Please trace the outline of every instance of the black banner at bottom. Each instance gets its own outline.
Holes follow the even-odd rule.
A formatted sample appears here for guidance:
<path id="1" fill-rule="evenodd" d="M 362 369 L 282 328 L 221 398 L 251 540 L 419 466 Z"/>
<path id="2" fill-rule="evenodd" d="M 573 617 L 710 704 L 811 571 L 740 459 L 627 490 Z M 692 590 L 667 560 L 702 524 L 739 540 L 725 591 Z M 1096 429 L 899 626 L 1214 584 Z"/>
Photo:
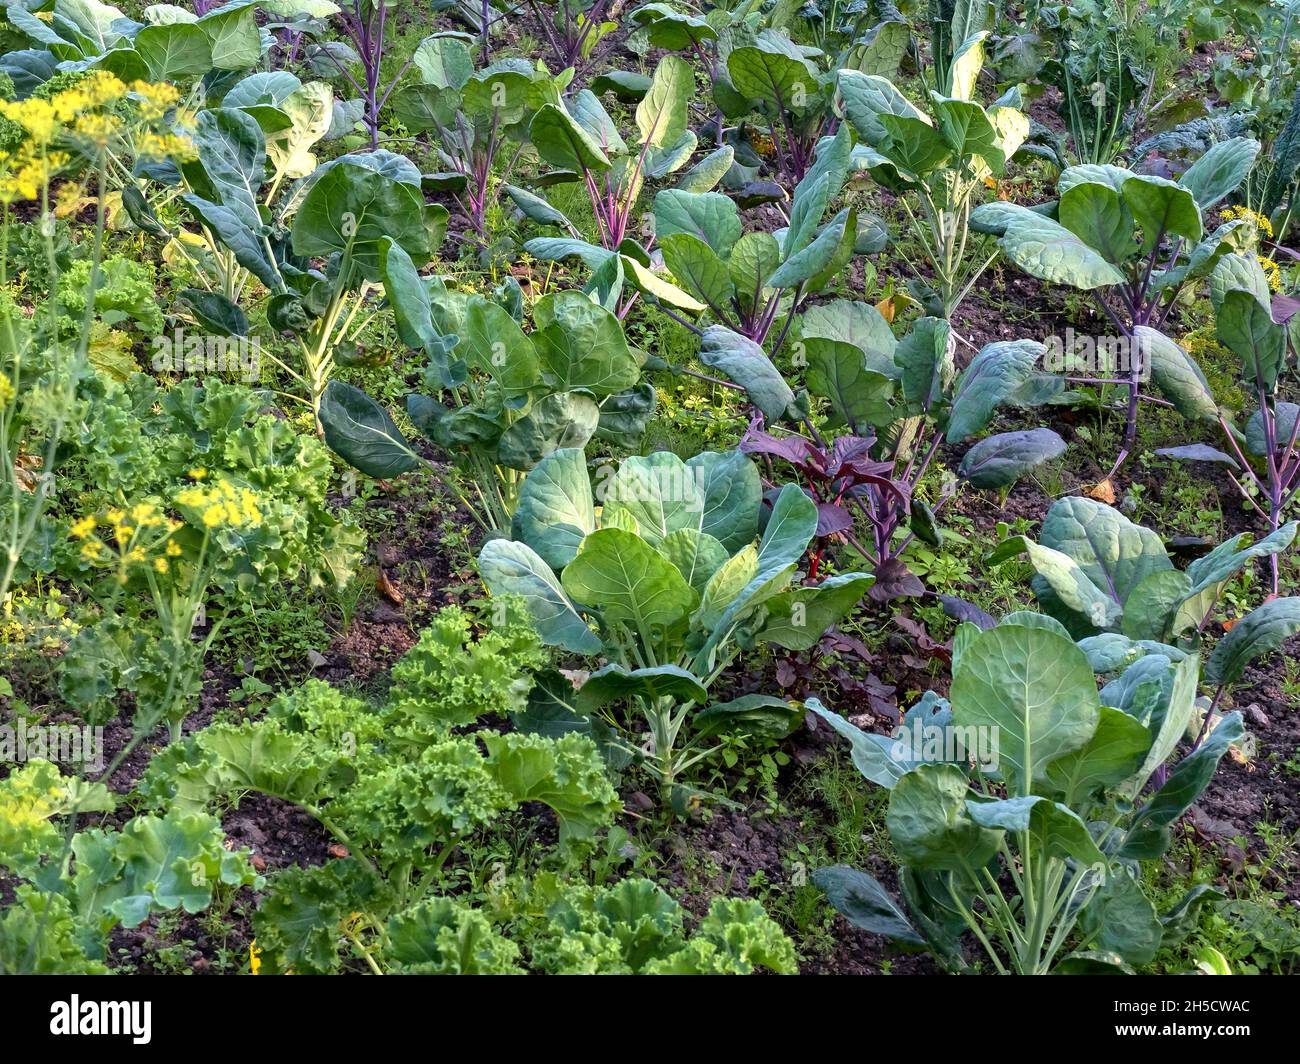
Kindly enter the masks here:
<path id="1" fill-rule="evenodd" d="M 923 987 L 901 977 L 712 979 L 708 988 L 668 978 L 532 978 L 528 985 L 486 986 L 480 979 L 424 978 L 200 977 L 68 978 L 10 977 L 0 987 L 6 1035 L 20 1045 L 111 1042 L 126 1054 L 181 1048 L 261 1052 L 282 1046 L 291 1050 L 373 1048 L 394 1038 L 428 1039 L 432 1027 L 461 1024 L 482 1050 L 536 1049 L 538 1038 L 562 1031 L 569 1043 L 631 1047 L 653 1030 L 661 1038 L 687 1022 L 693 1044 L 708 1040 L 733 1053 L 749 1045 L 770 1052 L 772 1036 L 815 1043 L 853 1036 L 856 1023 L 908 1032 L 908 1042 L 987 1044 L 994 1026 L 1013 1022 L 1018 1035 L 1040 1031 L 1051 1039 L 1043 1048 L 1068 1043 L 1072 1049 L 1120 1043 L 1198 1042 L 1222 1051 L 1235 1042 L 1282 1035 L 1293 985 L 1275 978 L 1164 977 L 1160 978 L 1051 977 L 1026 979 L 932 977 Z"/>

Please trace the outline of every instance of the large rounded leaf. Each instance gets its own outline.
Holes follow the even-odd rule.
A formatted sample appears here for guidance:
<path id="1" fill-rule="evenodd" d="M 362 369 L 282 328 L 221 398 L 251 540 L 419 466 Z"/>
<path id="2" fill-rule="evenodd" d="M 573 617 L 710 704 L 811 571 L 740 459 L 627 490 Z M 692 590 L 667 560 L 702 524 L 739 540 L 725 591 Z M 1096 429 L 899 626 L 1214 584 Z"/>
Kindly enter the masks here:
<path id="1" fill-rule="evenodd" d="M 1190 419 L 1217 420 L 1218 407 L 1210 388 L 1198 364 L 1176 343 L 1157 330 L 1144 326 L 1136 326 L 1132 338 L 1139 361 L 1149 366 L 1150 378 L 1180 414 Z"/>
<path id="2" fill-rule="evenodd" d="M 394 179 L 346 156 L 330 168 L 312 184 L 295 218 L 292 233 L 293 250 L 297 255 L 326 257 L 336 253 L 349 255 L 368 280 L 379 280 L 379 242 L 387 236 L 402 247 L 418 267 L 428 262 L 433 252 L 430 230 L 426 225 L 426 206 L 420 188 Z"/>
<path id="3" fill-rule="evenodd" d="M 387 478 L 409 471 L 422 463 L 384 408 L 358 388 L 340 381 L 331 381 L 322 396 L 319 414 L 326 444 L 352 466 L 369 476 Z"/>
<path id="4" fill-rule="evenodd" d="M 1142 248 L 1143 254 L 1150 254 L 1165 236 L 1177 236 L 1194 243 L 1200 240 L 1204 232 L 1201 212 L 1191 192 L 1172 181 L 1150 175 L 1135 175 L 1123 184 L 1121 193 L 1143 233 Z"/>
<path id="5" fill-rule="evenodd" d="M 706 366 L 719 370 L 745 390 L 751 402 L 770 420 L 780 419 L 794 400 L 794 393 L 760 346 L 749 339 L 723 326 L 713 325 L 704 330 L 701 346 L 700 359 Z"/>
<path id="6" fill-rule="evenodd" d="M 621 324 L 617 317 L 579 292 L 569 290 L 549 294 L 538 301 L 534 308 L 534 320 L 537 327 L 532 337 L 540 362 L 543 376 L 549 386 L 557 390 L 587 390 L 599 398 L 622 392 L 637 384 L 640 368 L 626 341 Z"/>
<path id="7" fill-rule="evenodd" d="M 727 70 L 732 84 L 741 94 L 766 106 L 774 113 L 803 111 L 820 91 L 815 73 L 807 62 L 788 53 L 757 45 L 733 49 L 727 57 Z"/>
<path id="8" fill-rule="evenodd" d="M 608 170 L 611 164 L 602 147 L 562 106 L 547 103 L 537 111 L 530 124 L 530 139 L 542 159 L 556 167 L 580 172 L 585 170 L 596 171 Z"/>
<path id="9" fill-rule="evenodd" d="M 581 712 L 591 713 L 613 702 L 637 697 L 651 703 L 665 697 L 679 703 L 704 703 L 708 697 L 707 690 L 695 676 L 674 664 L 629 670 L 618 664 L 610 664 L 594 672 L 578 691 L 577 704 Z"/>
<path id="10" fill-rule="evenodd" d="M 962 374 L 953 399 L 946 434 L 947 442 L 960 442 L 984 428 L 988 424 L 997 408 L 1005 404 L 1019 404 L 1050 391 L 1045 386 L 1051 379 L 1044 369 L 1043 360 L 1047 350 L 1043 344 L 1031 340 L 997 341 L 984 345 Z"/>
<path id="11" fill-rule="evenodd" d="M 596 528 L 593 497 L 583 449 L 574 447 L 551 451 L 529 474 L 520 490 L 514 521 L 515 535 L 535 550 L 552 569 L 559 571 L 572 561 L 583 539 Z"/>
<path id="12" fill-rule="evenodd" d="M 1053 504 L 1043 524 L 1040 540 L 1043 545 L 1066 553 L 1080 566 L 1094 584 L 1103 589 L 1119 603 L 1125 602 L 1136 586 L 1151 573 L 1173 569 L 1160 537 L 1153 531 L 1132 522 L 1118 510 L 1095 500 L 1081 497 L 1066 497 Z"/>
<path id="13" fill-rule="evenodd" d="M 649 89 L 638 105 L 635 116 L 642 144 L 662 148 L 677 142 L 687 130 L 689 101 L 694 89 L 694 74 L 690 66 L 680 56 L 668 55 L 663 58 L 656 69 Z"/>
<path id="14" fill-rule="evenodd" d="M 1274 386 L 1287 353 L 1287 329 L 1274 322 L 1268 304 L 1262 304 L 1251 292 L 1235 289 L 1225 293 L 1217 310 L 1216 327 L 1218 340 L 1242 359 L 1245 380 L 1252 384 L 1258 383 L 1270 391 Z"/>
<path id="15" fill-rule="evenodd" d="M 618 528 L 603 528 L 586 537 L 573 561 L 563 570 L 562 581 L 565 591 L 578 603 L 598 610 L 606 623 L 627 625 L 647 643 L 661 644 L 670 628 L 680 623 L 694 606 L 696 594 L 675 566 L 637 535 Z"/>
<path id="16" fill-rule="evenodd" d="M 981 441 L 971 448 L 963 458 L 957 474 L 977 488 L 996 489 L 1007 487 L 1042 463 L 1059 457 L 1064 454 L 1066 447 L 1064 440 L 1053 430 L 1044 428 L 999 434 Z"/>
<path id="17" fill-rule="evenodd" d="M 1213 145 L 1181 175 L 1178 183 L 1190 191 L 1202 210 L 1209 208 L 1239 187 L 1250 171 L 1260 150 L 1260 143 L 1247 137 L 1236 137 Z"/>
<path id="18" fill-rule="evenodd" d="M 606 514 L 622 511 L 632 516 L 641 537 L 657 548 L 669 534 L 685 527 L 701 531 L 705 506 L 704 486 L 679 457 L 670 451 L 659 451 L 647 456 L 632 456 L 624 460 L 615 474 L 603 487 L 602 501 Z"/>
<path id="19" fill-rule="evenodd" d="M 479 555 L 479 568 L 486 585 L 494 595 L 519 595 L 525 600 L 531 617 L 544 643 L 578 653 L 595 655 L 602 650 L 602 642 L 587 625 L 565 593 L 551 568 L 526 544 L 495 538 L 485 545 Z"/>
<path id="20" fill-rule="evenodd" d="M 831 626 L 842 620 L 867 592 L 875 579 L 871 574 L 847 573 L 831 577 L 816 587 L 802 587 L 786 591 L 767 601 L 768 619 L 756 637 L 762 642 L 772 643 L 790 650 L 802 651 L 812 649 Z"/>
<path id="21" fill-rule="evenodd" d="M 679 233 L 687 233 L 698 238 L 725 259 L 741 236 L 742 228 L 736 203 L 729 197 L 715 192 L 688 192 L 677 189 L 665 189 L 656 194 L 654 202 L 655 226 L 656 236 L 660 239 Z"/>
<path id="22" fill-rule="evenodd" d="M 1002 626 L 980 634 L 964 651 L 952 685 L 951 697 L 954 725 L 997 729 L 1000 770 L 1011 797 L 1027 796 L 1052 762 L 1088 744 L 1098 725 L 1100 706 L 1093 674 L 1085 656 L 1070 640 L 1050 632 L 1018 626 Z"/>
<path id="23" fill-rule="evenodd" d="M 583 448 L 595 432 L 599 422 L 600 410 L 592 396 L 581 392 L 561 392 L 548 394 L 536 402 L 525 415 L 505 430 L 499 441 L 497 455 L 502 465 L 519 470 L 531 470 L 546 456 L 559 448 Z"/>
<path id="24" fill-rule="evenodd" d="M 705 498 L 700 531 L 717 539 L 731 554 L 752 541 L 757 533 L 762 494 L 762 484 L 756 464 L 738 450 L 724 453 L 704 452 L 689 459 L 686 464 L 702 489 Z"/>
<path id="25" fill-rule="evenodd" d="M 967 798 L 971 793 L 965 772 L 956 766 L 944 764 L 924 764 L 903 776 L 891 792 L 886 822 L 894 848 L 903 863 L 914 868 L 973 872 L 989 862 L 997 852 L 1002 832 L 977 825 L 967 813 Z"/>

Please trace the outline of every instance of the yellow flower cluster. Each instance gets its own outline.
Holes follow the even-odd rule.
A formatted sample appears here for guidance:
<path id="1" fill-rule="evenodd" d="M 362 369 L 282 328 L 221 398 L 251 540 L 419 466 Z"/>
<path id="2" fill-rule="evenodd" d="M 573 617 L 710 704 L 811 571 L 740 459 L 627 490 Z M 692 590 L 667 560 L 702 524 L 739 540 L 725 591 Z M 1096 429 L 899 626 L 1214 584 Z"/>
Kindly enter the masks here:
<path id="1" fill-rule="evenodd" d="M 0 370 L 0 406 L 6 405 L 14 399 L 16 392 L 11 380 L 8 375 Z"/>
<path id="2" fill-rule="evenodd" d="M 1268 218 L 1255 212 L 1244 206 L 1236 205 L 1225 208 L 1219 212 L 1220 218 L 1226 221 L 1247 221 L 1253 223 L 1260 232 L 1270 238 L 1274 235 L 1272 224 Z"/>
<path id="3" fill-rule="evenodd" d="M 184 489 L 176 495 L 177 505 L 196 513 L 206 529 L 256 527 L 262 523 L 262 515 L 257 495 L 249 489 L 235 484 L 228 479 L 222 478 L 210 486 L 196 485 Z"/>
<path id="4" fill-rule="evenodd" d="M 1234 205 L 1219 211 L 1219 217 L 1225 221 L 1245 221 L 1254 225 L 1258 236 L 1273 238 L 1274 230 L 1269 218 L 1241 205 Z M 1256 254 L 1256 259 L 1264 273 L 1271 291 L 1277 292 L 1281 291 L 1282 277 L 1280 265 L 1270 256 Z"/>
<path id="5" fill-rule="evenodd" d="M 145 501 L 136 504 L 129 509 L 111 508 L 101 515 L 87 514 L 70 525 L 69 536 L 81 542 L 81 559 L 92 566 L 116 571 L 116 577 L 125 584 L 133 567 L 148 567 L 161 574 L 168 573 L 170 566 L 169 560 L 182 554 L 181 546 L 172 537 L 182 526 L 181 522 L 167 518 L 155 503 Z"/>
<path id="6" fill-rule="evenodd" d="M 163 118 L 170 109 L 176 106 L 180 98 L 179 90 L 171 83 L 161 83 L 155 84 L 137 80 L 132 84 L 132 90 L 138 99 L 141 117 L 148 121 L 155 121 Z"/>
<path id="7" fill-rule="evenodd" d="M 141 158 L 185 160 L 193 156 L 193 144 L 168 121 L 183 122 L 187 116 L 173 114 L 180 95 L 174 86 L 136 81 L 130 87 L 107 71 L 93 71 L 77 83 L 52 95 L 48 100 L 32 97 L 21 101 L 0 101 L 0 115 L 19 125 L 26 136 L 12 151 L 0 152 L 0 204 L 36 199 L 52 178 L 65 170 L 76 156 L 92 149 Z M 118 104 L 125 99 L 129 105 L 124 111 Z"/>

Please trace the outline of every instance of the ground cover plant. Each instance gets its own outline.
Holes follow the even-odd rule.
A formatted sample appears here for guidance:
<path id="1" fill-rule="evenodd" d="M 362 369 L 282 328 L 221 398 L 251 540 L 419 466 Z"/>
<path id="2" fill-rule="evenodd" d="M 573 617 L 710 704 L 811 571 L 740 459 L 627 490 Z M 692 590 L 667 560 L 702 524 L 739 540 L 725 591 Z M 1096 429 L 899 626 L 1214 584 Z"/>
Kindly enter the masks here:
<path id="1" fill-rule="evenodd" d="M 455 0 L 232 0 L 227 4 L 9 0 L 0 6 L 0 972 L 125 974 L 1293 974 L 1300 959 L 1300 244 L 1300 16 L 1294 3 L 658 2 Z"/>

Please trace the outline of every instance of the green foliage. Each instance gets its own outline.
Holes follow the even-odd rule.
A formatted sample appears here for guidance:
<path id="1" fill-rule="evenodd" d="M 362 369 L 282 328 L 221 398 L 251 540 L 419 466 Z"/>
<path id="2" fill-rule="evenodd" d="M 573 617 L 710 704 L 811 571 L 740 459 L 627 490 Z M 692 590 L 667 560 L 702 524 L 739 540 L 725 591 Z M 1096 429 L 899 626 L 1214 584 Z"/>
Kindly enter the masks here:
<path id="1" fill-rule="evenodd" d="M 216 889 L 261 884 L 248 863 L 246 852 L 227 850 L 218 819 L 207 814 L 170 810 L 164 816 L 137 815 L 116 831 L 90 827 L 76 832 L 74 822 L 79 814 L 112 811 L 116 802 L 103 785 L 64 776 L 48 761 L 32 761 L 0 782 L 0 864 L 20 881 L 16 900 L 0 917 L 0 971 L 7 973 L 104 973 L 108 936 L 115 927 L 137 927 L 153 914 L 180 910 L 196 914 L 211 905 Z"/>
<path id="2" fill-rule="evenodd" d="M 787 485 L 778 496 L 758 543 L 761 490 L 756 467 L 741 454 L 704 453 L 685 463 L 667 451 L 628 460 L 595 490 L 580 450 L 563 448 L 549 455 L 525 481 L 515 524 L 516 541 L 492 540 L 479 552 L 480 571 L 493 595 L 522 595 L 545 643 L 609 660 L 574 693 L 561 688 L 550 695 L 545 727 L 582 730 L 599 736 L 602 711 L 615 704 L 631 703 L 649 728 L 654 747 L 640 754 L 668 792 L 681 774 L 708 753 L 697 745 L 712 732 L 738 729 L 780 737 L 798 722 L 798 711 L 780 699 L 761 696 L 710 705 L 708 686 L 745 647 L 764 642 L 805 650 L 850 609 L 872 583 L 869 575 L 848 573 L 807 588 L 794 585 L 797 565 L 817 528 L 817 508 L 796 485 Z M 597 521 L 595 497 L 603 500 Z"/>
<path id="3" fill-rule="evenodd" d="M 887 826 L 900 863 L 901 906 L 870 876 L 843 865 L 820 870 L 815 876 L 835 907 L 856 926 L 932 951 L 950 969 L 970 967 L 959 936 L 969 929 L 996 971 L 1030 975 L 1081 970 L 1120 972 L 1151 963 L 1159 947 L 1175 942 L 1188 928 L 1178 915 L 1208 900 L 1209 888 L 1197 887 L 1172 911 L 1161 916 L 1145 893 L 1136 862 L 1159 858 L 1172 843 L 1171 826 L 1206 787 L 1220 759 L 1243 734 L 1239 713 L 1228 714 L 1199 746 L 1169 769 L 1162 768 L 1194 713 L 1198 662 L 1194 654 L 1175 667 L 1167 658 L 1149 657 L 1129 668 L 1147 672 L 1153 662 L 1169 679 L 1164 696 L 1137 701 L 1098 694 L 1089 661 L 1067 636 L 1042 625 L 1036 615 L 1012 615 L 991 631 L 966 633 L 955 661 L 951 700 L 923 701 L 905 717 L 902 742 L 862 732 L 818 705 L 814 709 L 852 742 L 854 763 L 867 779 L 890 790 Z M 933 749 L 906 740 L 908 725 L 938 728 L 946 738 Z M 1158 768 L 1162 774 L 1150 796 L 1134 804 Z"/>
<path id="4" fill-rule="evenodd" d="M 630 348 L 616 315 L 574 290 L 547 294 L 532 307 L 533 331 L 528 334 L 505 307 L 480 295 L 450 290 L 439 281 L 426 286 L 401 248 L 390 242 L 383 251 L 384 288 L 395 308 L 404 341 L 429 355 L 424 382 L 437 397 L 413 393 L 407 400 L 407 414 L 422 434 L 455 457 L 473 479 L 475 497 L 461 500 L 486 530 L 505 531 L 515 511 L 521 476 L 558 448 L 583 446 L 595 435 L 637 439 L 654 407 L 654 390 L 640 383 L 640 356 Z M 356 388 L 336 381 L 327 393 L 321 413 L 327 443 L 346 460 L 369 475 L 388 476 L 414 468 L 420 459 L 382 407 Z"/>
<path id="5" fill-rule="evenodd" d="M 1022 535 L 1008 539 L 989 556 L 994 563 L 1026 552 L 1034 568 L 1033 590 L 1043 608 L 1077 640 L 1098 673 L 1113 673 L 1151 653 L 1179 661 L 1196 644 L 1229 582 L 1254 559 L 1274 556 L 1290 547 L 1298 528 L 1293 521 L 1256 543 L 1250 533 L 1240 533 L 1189 565 L 1185 571 L 1176 568 L 1155 532 L 1129 521 L 1121 512 L 1094 500 L 1075 497 L 1058 500 L 1048 512 L 1038 543 Z M 1283 636 L 1266 619 L 1293 609 L 1296 599 L 1281 599 L 1265 604 L 1239 622 L 1244 627 L 1232 640 L 1232 651 L 1216 649 L 1210 661 L 1217 662 L 1230 653 L 1238 663 L 1221 676 L 1217 666 L 1207 669 L 1207 679 L 1214 683 L 1236 681 L 1245 662 L 1275 647 Z"/>
<path id="6" fill-rule="evenodd" d="M 535 629 L 522 612 L 522 606 L 507 598 L 493 604 L 492 626 L 476 640 L 471 639 L 471 617 L 458 607 L 445 607 L 421 634 L 418 641 L 392 670 L 393 688 L 390 694 L 395 715 L 409 727 L 423 729 L 468 725 L 488 714 L 503 716 L 523 710 L 533 685 L 533 672 L 547 662 Z"/>
<path id="7" fill-rule="evenodd" d="M 625 879 L 611 887 L 563 889 L 548 907 L 528 947 L 532 968 L 550 974 L 658 974 L 745 975 L 762 968 L 781 974 L 792 974 L 798 969 L 792 944 L 757 901 L 716 898 L 694 932 L 687 936 L 683 928 L 683 910 L 669 895 L 648 879 Z"/>

